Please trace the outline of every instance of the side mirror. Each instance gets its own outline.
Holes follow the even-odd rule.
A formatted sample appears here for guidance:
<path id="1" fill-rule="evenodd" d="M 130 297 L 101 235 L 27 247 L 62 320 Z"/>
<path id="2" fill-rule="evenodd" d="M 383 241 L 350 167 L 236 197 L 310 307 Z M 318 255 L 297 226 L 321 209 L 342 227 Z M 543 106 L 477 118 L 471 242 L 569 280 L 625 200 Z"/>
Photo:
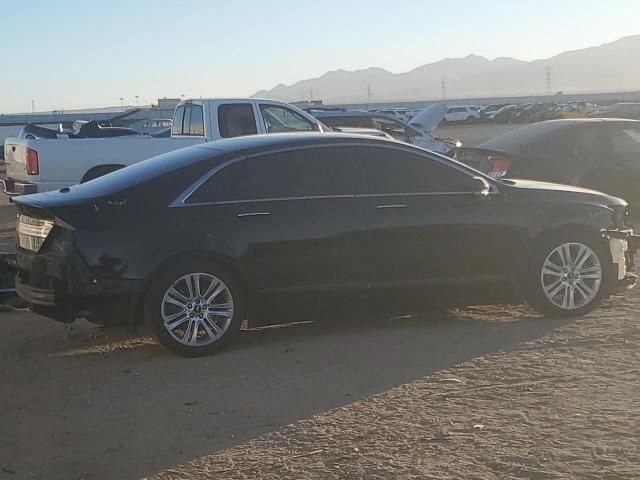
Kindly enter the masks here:
<path id="1" fill-rule="evenodd" d="M 487 197 L 491 192 L 491 185 L 483 177 L 475 176 L 474 175 L 473 179 L 475 187 L 474 194 L 481 197 Z"/>

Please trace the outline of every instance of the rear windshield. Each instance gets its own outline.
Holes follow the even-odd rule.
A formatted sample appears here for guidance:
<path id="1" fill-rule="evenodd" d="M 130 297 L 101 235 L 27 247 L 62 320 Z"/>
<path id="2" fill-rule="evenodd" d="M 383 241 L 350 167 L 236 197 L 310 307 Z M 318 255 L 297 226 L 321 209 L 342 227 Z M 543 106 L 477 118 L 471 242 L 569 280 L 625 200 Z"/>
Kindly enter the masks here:
<path id="1" fill-rule="evenodd" d="M 218 152 L 214 149 L 197 146 L 178 150 L 154 157 L 121 169 L 86 183 L 70 187 L 70 192 L 64 194 L 67 198 L 72 196 L 78 199 L 99 197 L 123 191 L 152 179 L 216 155 Z M 60 194 L 55 191 L 50 194 Z"/>

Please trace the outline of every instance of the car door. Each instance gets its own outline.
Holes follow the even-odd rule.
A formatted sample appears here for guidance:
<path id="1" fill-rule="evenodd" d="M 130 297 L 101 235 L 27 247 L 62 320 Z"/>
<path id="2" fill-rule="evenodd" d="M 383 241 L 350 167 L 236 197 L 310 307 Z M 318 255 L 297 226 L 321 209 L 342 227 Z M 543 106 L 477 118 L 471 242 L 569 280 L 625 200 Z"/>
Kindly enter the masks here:
<path id="1" fill-rule="evenodd" d="M 479 182 L 470 174 L 455 167 L 438 157 L 406 150 L 399 147 L 366 147 L 345 146 L 339 148 L 343 157 L 354 159 L 362 184 L 357 196 L 369 231 L 362 251 L 369 262 L 371 285 L 381 287 L 397 287 L 427 285 L 473 284 L 502 279 L 513 274 L 513 262 L 521 244 L 508 208 L 491 193 L 484 195 L 477 194 Z"/>
<path id="2" fill-rule="evenodd" d="M 357 260 L 359 242 L 365 230 L 364 222 L 356 210 L 355 190 L 356 180 L 355 170 L 351 162 L 337 162 L 330 156 L 330 147 L 315 147 L 260 154 L 234 161 L 223 167 L 204 184 L 189 200 L 195 205 L 210 204 L 204 215 L 218 227 L 220 235 L 239 260 L 242 267 L 259 292 L 277 292 L 334 289 L 357 286 L 367 281 Z"/>

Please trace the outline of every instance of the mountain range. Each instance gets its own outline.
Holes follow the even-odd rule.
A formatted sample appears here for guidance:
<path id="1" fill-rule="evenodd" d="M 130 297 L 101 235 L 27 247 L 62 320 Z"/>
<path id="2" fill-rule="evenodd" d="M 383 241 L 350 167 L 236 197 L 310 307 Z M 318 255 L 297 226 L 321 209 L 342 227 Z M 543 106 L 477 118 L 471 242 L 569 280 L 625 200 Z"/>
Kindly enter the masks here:
<path id="1" fill-rule="evenodd" d="M 311 95 L 327 104 L 338 103 L 385 102 L 438 99 L 442 98 L 443 81 L 445 86 L 445 95 L 449 98 L 474 98 L 508 96 L 539 95 L 561 91 L 565 93 L 585 93 L 640 90 L 640 64 L 632 59 L 640 57 L 640 35 L 634 35 L 598 46 L 565 52 L 547 59 L 525 61 L 504 57 L 492 60 L 472 54 L 464 58 L 450 58 L 421 66 L 405 73 L 395 74 L 381 68 L 373 68 L 353 71 L 339 70 L 329 72 L 317 78 L 300 81 L 292 85 L 278 85 L 272 89 L 257 92 L 252 96 L 289 101 L 309 100 Z"/>

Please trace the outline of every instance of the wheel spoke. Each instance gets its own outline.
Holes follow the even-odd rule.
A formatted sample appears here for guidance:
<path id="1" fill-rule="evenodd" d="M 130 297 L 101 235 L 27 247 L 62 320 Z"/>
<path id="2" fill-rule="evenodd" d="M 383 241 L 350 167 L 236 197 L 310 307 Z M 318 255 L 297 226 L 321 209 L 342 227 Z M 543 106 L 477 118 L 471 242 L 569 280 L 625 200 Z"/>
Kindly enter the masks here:
<path id="1" fill-rule="evenodd" d="M 189 299 L 180 292 L 173 286 L 167 291 L 167 296 L 170 296 L 177 300 L 181 301 L 182 302 L 186 305 L 189 301 Z"/>
<path id="2" fill-rule="evenodd" d="M 178 326 L 182 325 L 185 321 L 189 320 L 188 316 L 182 312 L 181 311 L 178 317 L 174 317 L 170 319 L 169 318 L 165 319 L 165 327 L 170 331 L 171 331 L 175 330 Z"/>
<path id="3" fill-rule="evenodd" d="M 209 311 L 208 315 L 211 316 L 218 316 L 227 318 L 231 318 L 233 315 L 233 309 L 231 308 L 210 308 Z"/>
<path id="4" fill-rule="evenodd" d="M 216 338 L 222 335 L 224 332 L 216 322 L 212 319 L 208 317 L 207 317 L 205 322 L 215 333 L 214 337 Z"/>
<path id="5" fill-rule="evenodd" d="M 164 300 L 165 302 L 176 306 L 181 308 L 182 310 L 186 309 L 187 304 L 179 300 L 172 297 L 167 294 L 167 295 Z"/>
<path id="6" fill-rule="evenodd" d="M 598 272 L 587 274 L 582 274 L 580 275 L 580 279 L 592 279 L 597 280 L 601 279 L 601 274 L 598 270 Z"/>
<path id="7" fill-rule="evenodd" d="M 215 334 L 210 327 L 207 321 L 202 321 L 202 323 L 201 324 L 206 333 L 207 333 L 208 337 L 213 339 L 218 337 L 219 336 Z"/>
<path id="8" fill-rule="evenodd" d="M 214 278 L 210 283 L 206 290 L 201 296 L 206 301 L 213 290 L 217 286 L 222 282 L 216 281 Z"/>
<path id="9" fill-rule="evenodd" d="M 575 265 L 578 270 L 582 267 L 587 260 L 591 257 L 591 251 L 585 246 L 584 245 L 580 245 L 580 249 L 576 258 Z"/>
<path id="10" fill-rule="evenodd" d="M 201 275 L 197 273 L 196 273 L 192 275 L 192 276 L 194 287 L 194 296 L 198 298 L 202 297 L 200 289 L 200 281 Z"/>
<path id="11" fill-rule="evenodd" d="M 556 264 L 549 262 L 548 262 L 544 265 L 542 273 L 545 275 L 549 275 L 557 277 L 561 277 L 563 273 L 562 271 L 562 267 L 556 265 Z"/>
<path id="12" fill-rule="evenodd" d="M 575 284 L 577 290 L 582 294 L 585 299 L 585 300 L 589 301 L 595 296 L 596 292 L 596 291 L 587 285 L 581 280 Z"/>
<path id="13" fill-rule="evenodd" d="M 184 277 L 184 281 L 187 287 L 189 296 L 189 300 L 192 300 L 194 297 L 194 289 L 192 283 L 192 275 L 188 275 Z"/>
<path id="14" fill-rule="evenodd" d="M 571 286 L 566 286 L 563 293 L 562 307 L 564 308 L 571 309 L 575 307 L 574 300 L 574 296 L 573 287 Z"/>
<path id="15" fill-rule="evenodd" d="M 561 280 L 557 280 L 557 281 L 550 285 L 545 288 L 545 290 L 549 298 L 552 298 L 556 296 L 564 286 L 564 284 Z"/>
<path id="16" fill-rule="evenodd" d="M 563 263 L 563 266 L 569 266 L 572 262 L 570 248 L 569 244 L 563 244 L 560 249 L 559 253 Z"/>
<path id="17" fill-rule="evenodd" d="M 220 282 L 209 296 L 204 299 L 207 304 L 211 304 L 212 301 L 221 293 L 226 290 L 226 286 L 221 282 Z"/>

